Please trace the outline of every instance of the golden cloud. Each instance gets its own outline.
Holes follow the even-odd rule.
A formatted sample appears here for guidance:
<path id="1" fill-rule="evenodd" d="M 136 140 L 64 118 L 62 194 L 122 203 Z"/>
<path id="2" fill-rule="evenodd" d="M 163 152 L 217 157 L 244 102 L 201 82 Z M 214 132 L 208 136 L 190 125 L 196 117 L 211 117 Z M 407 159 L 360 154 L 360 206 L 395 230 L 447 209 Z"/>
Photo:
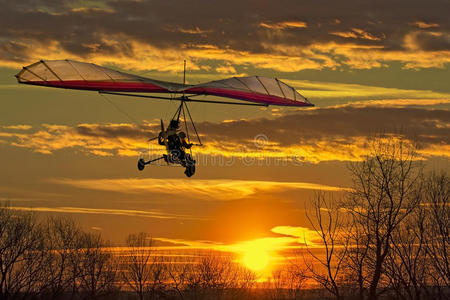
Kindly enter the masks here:
<path id="1" fill-rule="evenodd" d="M 333 106 L 337 108 L 340 107 L 361 107 L 359 108 L 368 107 L 397 107 L 420 106 L 425 106 L 427 107 L 439 105 L 450 105 L 450 99 L 389 99 L 387 100 L 376 100 L 360 101 L 354 102 Z"/>
<path id="2" fill-rule="evenodd" d="M 341 83 L 312 81 L 304 80 L 298 80 L 280 79 L 283 81 L 296 88 L 309 99 L 326 98 L 332 99 L 336 98 L 341 99 L 362 99 L 366 98 L 371 100 L 383 101 L 381 100 L 399 99 L 410 100 L 414 99 L 418 102 L 426 99 L 435 100 L 440 99 L 445 103 L 450 100 L 450 93 L 444 93 L 434 92 L 430 90 L 420 90 L 408 89 L 390 88 L 366 85 Z M 415 105 L 411 102 L 403 101 L 404 105 Z M 387 103 L 393 103 L 396 107 L 395 100 L 391 102 L 384 102 Z M 429 105 L 434 105 L 430 101 Z M 353 105 L 353 103 L 349 103 L 349 105 Z"/>
<path id="3" fill-rule="evenodd" d="M 269 29 L 281 30 L 291 28 L 306 28 L 308 27 L 306 22 L 298 21 L 283 21 L 285 22 L 271 23 L 262 22 L 258 25 L 261 27 Z"/>
<path id="4" fill-rule="evenodd" d="M 158 237 L 153 239 L 170 245 L 168 246 L 158 246 L 157 250 L 177 250 L 178 252 L 184 250 L 186 251 L 195 249 L 221 251 L 235 254 L 239 256 L 247 252 L 251 252 L 255 249 L 269 253 L 272 259 L 277 260 L 279 264 L 281 261 L 291 259 L 285 255 L 280 256 L 281 252 L 305 248 L 305 242 L 311 248 L 322 248 L 323 246 L 316 232 L 311 229 L 302 227 L 286 226 L 277 226 L 271 229 L 271 232 L 282 236 L 268 236 L 249 240 L 239 241 L 227 244 L 213 241 L 164 238 Z"/>
<path id="5" fill-rule="evenodd" d="M 208 201 L 212 199 L 221 201 L 225 201 L 243 198 L 252 196 L 258 193 L 271 192 L 279 192 L 289 190 L 297 190 L 306 189 L 315 190 L 338 191 L 349 190 L 345 188 L 312 183 L 291 182 L 258 181 L 236 180 L 227 180 L 223 179 L 213 180 L 197 180 L 193 181 L 188 179 L 163 179 L 147 178 L 143 179 L 133 178 L 127 178 L 123 179 L 88 179 L 84 180 L 68 179 L 53 179 L 51 182 L 80 188 L 116 192 L 128 194 L 133 194 L 146 193 L 150 191 L 164 194 L 177 195 L 183 194 L 187 195 L 191 195 L 197 198 Z"/>
<path id="6" fill-rule="evenodd" d="M 215 69 L 218 73 L 227 74 L 236 74 L 237 72 L 235 68 L 230 64 L 225 64 L 227 65 L 222 65 L 218 67 L 215 68 Z"/>
<path id="7" fill-rule="evenodd" d="M 419 90 L 408 90 L 351 84 L 345 84 L 299 80 L 284 80 L 290 85 L 303 88 L 302 92 L 309 96 L 326 98 L 383 99 L 377 100 L 359 101 L 322 108 L 317 107 L 295 111 L 296 114 L 287 115 L 288 110 L 276 107 L 270 111 L 271 116 L 270 125 L 261 119 L 247 120 L 226 120 L 221 123 L 208 123 L 204 131 L 209 140 L 203 147 L 196 147 L 194 153 L 199 164 L 207 164 L 218 157 L 225 157 L 224 163 L 228 165 L 238 162 L 246 165 L 270 163 L 276 164 L 330 161 L 360 161 L 366 154 L 367 135 L 381 128 L 390 129 L 401 127 L 416 132 L 418 137 L 425 141 L 420 151 L 423 156 L 450 156 L 447 150 L 446 130 L 450 126 L 444 109 L 426 109 L 433 106 L 450 104 L 450 94 Z M 44 124 L 39 127 L 21 124 L 15 125 L 3 125 L 0 129 L 0 142 L 16 147 L 26 148 L 42 154 L 51 154 L 58 150 L 69 149 L 99 156 L 121 156 L 136 157 L 142 153 L 146 155 L 146 159 L 159 157 L 166 149 L 154 143 L 147 143 L 148 136 L 157 136 L 159 129 L 159 121 L 145 121 L 140 125 L 124 123 L 90 124 L 80 124 L 74 127 L 65 125 Z M 269 136 L 263 145 L 256 143 L 255 137 L 262 133 Z M 327 126 L 327 122 L 341 122 L 344 115 L 348 121 L 340 125 L 341 129 L 336 130 L 336 126 Z M 303 118 L 306 123 L 298 127 L 294 117 Z M 389 117 L 390 128 L 386 128 L 387 124 L 380 120 Z M 361 113 L 367 117 L 361 119 Z M 368 125 L 367 118 L 372 120 Z M 290 131 L 290 139 L 286 138 Z"/>
<path id="8" fill-rule="evenodd" d="M 303 248 L 306 242 L 310 248 L 311 247 L 319 248 L 323 246 L 319 241 L 317 234 L 314 230 L 302 227 L 284 226 L 278 226 L 271 229 L 272 232 L 282 236 L 270 236 L 250 240 L 240 241 L 233 243 L 226 244 L 212 241 L 163 238 L 158 237 L 154 239 L 160 241 L 174 245 L 169 246 L 158 247 L 158 249 L 172 250 L 189 249 L 197 249 L 223 251 L 237 254 L 241 254 L 252 249 L 259 249 L 262 251 L 271 252 L 273 256 L 277 256 L 277 252 L 296 249 Z M 291 235 L 292 231 L 298 233 L 298 235 Z"/>
<path id="9" fill-rule="evenodd" d="M 156 70 L 160 72 L 169 72 L 173 74 L 182 71 L 182 63 L 185 58 L 190 70 L 200 70 L 210 66 L 211 61 L 233 65 L 233 67 L 250 65 L 256 68 L 270 69 L 285 72 L 295 72 L 305 69 L 318 69 L 329 68 L 334 69 L 344 64 L 357 69 L 366 69 L 383 66 L 384 62 L 393 61 L 403 62 L 406 68 L 424 68 L 437 67 L 442 68 L 445 64 L 450 62 L 450 52 L 445 50 L 429 51 L 424 51 L 417 49 L 413 51 L 387 50 L 382 46 L 367 46 L 350 43 L 337 43 L 333 42 L 317 43 L 306 46 L 266 43 L 260 43 L 265 52 L 256 53 L 228 48 L 221 48 L 212 44 L 185 44 L 176 49 L 168 48 L 163 49 L 140 42 L 130 40 L 129 45 L 133 55 L 116 53 L 114 57 L 94 51 L 82 59 L 101 65 L 115 65 L 123 69 L 141 72 L 145 70 Z M 56 40 L 42 45 L 34 43 L 33 51 L 29 53 L 30 63 L 45 57 L 47 59 L 67 59 L 80 60 L 80 57 L 66 51 L 62 47 Z M 99 44 L 119 47 L 120 41 L 128 38 L 121 35 L 111 36 L 105 36 L 99 35 Z M 381 38 L 355 28 L 351 33 L 332 33 L 346 37 L 358 37 L 369 40 L 376 40 Z M 0 65 L 19 69 L 23 64 L 0 58 Z M 411 38 L 405 38 L 405 45 L 414 45 Z M 26 39 L 17 43 L 23 43 L 23 47 L 27 47 L 28 43 Z M 288 27 L 295 25 L 288 22 L 284 26 Z M 336 57 L 343 57 L 338 61 Z M 222 70 L 219 66 L 218 73 Z M 300 27 L 300 23 L 295 26 Z M 94 49 L 96 45 L 91 45 Z"/>
<path id="10" fill-rule="evenodd" d="M 79 129 L 96 128 L 101 125 L 93 124 L 81 124 L 76 128 L 64 125 L 57 125 L 43 124 L 41 129 L 32 133 L 22 133 L 0 132 L 0 137 L 16 139 L 10 143 L 11 145 L 19 147 L 32 149 L 36 152 L 44 154 L 50 154 L 58 150 L 69 148 L 79 148 L 89 153 L 104 156 L 109 156 L 113 154 L 109 151 L 117 150 L 119 155 L 132 156 L 138 155 L 140 149 L 145 149 L 147 146 L 144 136 L 140 139 L 132 138 L 123 136 L 115 138 L 108 136 L 90 136 L 85 134 L 79 133 Z M 117 128 L 129 130 L 133 128 L 137 133 L 139 130 L 136 125 L 130 124 L 106 124 L 111 130 Z"/>
<path id="11" fill-rule="evenodd" d="M 355 32 L 349 31 L 351 32 L 331 32 L 330 34 L 345 38 L 354 38 L 354 39 L 358 38 L 358 36 Z"/>
<path id="12" fill-rule="evenodd" d="M 403 63 L 405 68 L 409 69 L 422 68 L 443 68 L 446 64 L 450 62 L 450 51 L 445 50 L 425 51 L 418 49 L 414 51 L 392 50 L 386 50 L 384 46 L 366 46 L 349 43 L 341 43 L 330 42 L 326 43 L 319 43 L 312 45 L 307 48 L 320 53 L 332 54 L 341 56 L 345 58 L 345 62 L 341 63 L 353 68 L 358 69 L 366 69 L 377 68 L 385 65 L 385 62 L 391 61 L 395 61 Z M 293 46 L 288 48 L 292 56 L 296 53 L 304 53 L 305 48 L 297 46 Z M 336 61 L 332 60 L 336 66 L 341 64 Z"/>
<path id="13" fill-rule="evenodd" d="M 303 227 L 283 226 L 276 226 L 271 229 L 272 232 L 275 233 L 288 236 L 296 237 L 298 243 L 305 243 L 312 247 L 316 247 L 320 245 L 319 240 L 320 240 L 317 232 L 308 228 Z"/>
<path id="14" fill-rule="evenodd" d="M 450 103 L 449 99 L 395 99 L 358 102 L 325 108 L 314 108 L 300 111 L 296 114 L 286 115 L 280 110 L 275 110 L 270 113 L 275 115 L 270 121 L 254 120 L 227 120 L 218 124 L 208 124 L 205 134 L 210 140 L 202 147 L 196 147 L 194 152 L 197 162 L 202 166 L 218 160 L 225 165 L 232 165 L 236 163 L 247 165 L 268 165 L 301 164 L 305 162 L 338 161 L 359 161 L 367 155 L 367 137 L 374 129 L 387 127 L 385 123 L 379 124 L 380 118 L 389 119 L 392 127 L 409 127 L 422 142 L 420 152 L 424 157 L 435 156 L 450 157 L 446 140 L 446 131 L 450 126 L 444 110 L 412 109 L 407 107 L 414 106 L 446 105 Z M 110 124 L 83 124 L 73 127 L 65 125 L 44 124 L 33 131 L 25 125 L 5 125 L 0 132 L 0 142 L 16 147 L 26 148 L 42 154 L 50 154 L 63 149 L 69 149 L 100 156 L 131 156 L 145 155 L 145 159 L 156 158 L 165 152 L 165 148 L 154 143 L 146 143 L 149 136 L 156 136 L 159 129 L 159 124 L 144 122 L 140 125 L 124 123 Z M 407 95 L 410 91 L 391 89 L 375 88 L 371 91 L 367 93 L 394 96 L 402 94 Z M 366 92 L 364 86 L 331 85 L 327 87 L 336 91 L 350 89 L 355 90 L 354 94 L 360 96 Z M 305 82 L 294 82 L 294 84 L 303 84 L 312 90 L 323 88 L 320 84 Z M 327 125 L 327 122 L 341 122 L 343 117 L 348 121 L 341 124 L 340 129 Z M 301 127 L 296 127 L 296 117 L 310 120 Z M 268 136 L 261 145 L 256 139 L 257 134 L 263 133 Z M 371 124 L 367 124 L 368 117 L 373 120 Z M 421 91 L 411 91 L 412 95 Z"/>
<path id="15" fill-rule="evenodd" d="M 435 28 L 440 27 L 440 25 L 436 23 L 429 23 L 422 21 L 418 21 L 410 24 L 413 25 L 414 25 L 421 29 Z"/>
<path id="16" fill-rule="evenodd" d="M 93 208 L 75 207 L 29 207 L 11 206 L 10 209 L 23 211 L 44 212 L 68 213 L 83 214 L 92 214 L 115 215 L 122 216 L 141 217 L 145 218 L 168 219 L 195 220 L 206 220 L 206 217 L 200 217 L 187 215 L 166 213 L 159 211 L 148 211 L 134 210 L 112 209 Z"/>
<path id="17" fill-rule="evenodd" d="M 18 130 L 22 130 L 26 131 L 31 129 L 32 127 L 31 125 L 19 124 L 17 125 L 13 125 L 3 126 L 1 127 L 5 129 Z"/>
<path id="18" fill-rule="evenodd" d="M 360 38 L 361 39 L 375 41 L 379 41 L 383 39 L 381 37 L 377 37 L 370 33 L 358 28 L 352 28 L 352 31 L 342 32 L 331 32 L 330 34 L 345 38 L 349 38 L 356 39 Z"/>
<path id="19" fill-rule="evenodd" d="M 176 27 L 165 27 L 164 30 L 171 32 L 178 32 L 190 34 L 199 35 L 207 33 L 212 32 L 212 30 L 203 30 L 198 27 L 188 28 L 183 28 L 178 26 Z"/>
<path id="20" fill-rule="evenodd" d="M 13 1 L 2 7 L 7 17 L 3 20 L 6 25 L 1 37 L 1 65 L 18 66 L 18 62 L 26 60 L 32 62 L 41 58 L 54 59 L 64 58 L 89 60 L 95 63 L 114 64 L 130 70 L 159 70 L 171 72 L 182 70 L 182 62 L 186 57 L 193 71 L 230 62 L 235 66 L 249 66 L 291 72 L 309 68 L 317 69 L 342 67 L 361 68 L 379 67 L 392 62 L 400 62 L 409 68 L 442 67 L 449 62 L 449 57 L 446 19 L 441 17 L 443 11 L 438 4 L 431 9 L 427 6 L 427 18 L 422 18 L 424 5 L 415 6 L 394 19 L 381 14 L 388 6 L 384 4 L 371 10 L 372 14 L 381 17 L 376 20 L 367 20 L 367 8 L 355 7 L 350 8 L 332 1 L 326 4 L 328 10 L 336 12 L 339 20 L 314 7 L 303 7 L 301 14 L 309 16 L 306 20 L 296 18 L 290 13 L 299 7 L 293 2 L 282 7 L 275 3 L 247 7 L 241 3 L 217 3 L 211 6 L 204 3 L 179 3 L 169 9 L 164 3 L 154 5 L 145 1 L 90 1 L 76 4 L 28 5 L 25 11 L 21 5 Z M 404 40 L 411 30 L 429 31 L 442 30 L 442 38 L 438 43 L 420 44 L 417 49 L 408 48 Z M 184 18 L 189 10 L 198 15 L 199 9 L 203 12 L 199 22 L 192 23 L 192 18 Z M 68 29 L 77 32 L 76 36 L 64 34 Z M 92 31 L 79 28 L 80 21 Z M 121 26 L 117 28 L 117 19 L 121 19 Z M 65 28 L 59 28 L 61 23 L 65 24 Z M 41 24 L 40 28 L 36 28 L 35 24 Z M 245 10 L 252 10 L 252 15 Z"/>

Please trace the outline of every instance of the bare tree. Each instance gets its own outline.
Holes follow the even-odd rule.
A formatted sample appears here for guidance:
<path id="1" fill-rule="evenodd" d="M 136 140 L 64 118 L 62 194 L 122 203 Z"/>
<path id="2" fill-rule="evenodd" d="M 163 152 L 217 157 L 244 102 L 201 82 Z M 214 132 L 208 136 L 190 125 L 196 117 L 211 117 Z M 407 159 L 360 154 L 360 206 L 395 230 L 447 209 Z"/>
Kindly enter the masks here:
<path id="1" fill-rule="evenodd" d="M 347 254 L 344 260 L 344 267 L 348 282 L 347 287 L 350 293 L 354 293 L 354 289 L 359 299 L 364 299 L 366 294 L 368 283 L 368 279 L 366 276 L 366 260 L 368 255 L 370 238 L 370 233 L 365 231 L 363 227 L 359 226 L 357 222 L 358 218 L 352 215 L 351 210 L 346 219 L 348 220 L 347 226 L 343 230 L 343 237 L 346 241 L 347 246 Z"/>
<path id="2" fill-rule="evenodd" d="M 79 265 L 79 260 L 81 252 L 82 242 L 82 232 L 78 224 L 69 218 L 61 218 L 49 217 L 44 228 L 44 237 L 48 250 L 48 260 L 45 266 L 47 273 L 47 294 L 53 299 L 57 299 L 63 297 L 65 293 L 72 293 L 72 297 L 78 290 L 77 286 L 81 272 Z"/>
<path id="3" fill-rule="evenodd" d="M 269 299 L 278 300 L 278 299 L 293 300 L 301 299 L 302 293 L 305 287 L 305 284 L 308 278 L 307 270 L 301 262 L 297 261 L 289 261 L 286 265 L 272 272 L 272 277 L 267 281 L 266 288 Z"/>
<path id="4" fill-rule="evenodd" d="M 41 292 L 44 287 L 45 281 L 43 270 L 45 262 L 44 248 L 42 230 L 38 223 L 36 218 L 32 213 L 28 213 L 15 211 L 7 206 L 2 206 L 0 209 L 0 299 L 11 299 L 16 297 L 21 294 L 31 297 L 35 296 Z"/>
<path id="5" fill-rule="evenodd" d="M 193 264 L 197 263 L 195 259 L 196 255 L 191 255 L 187 254 L 183 256 L 177 256 L 176 254 L 170 253 L 166 262 L 167 270 L 167 275 L 170 281 L 169 288 L 171 290 L 181 299 L 186 299 L 187 297 L 185 292 L 185 288 L 188 283 L 190 275 L 193 269 Z"/>
<path id="6" fill-rule="evenodd" d="M 371 153 L 361 162 L 349 165 L 353 180 L 353 190 L 348 196 L 344 204 L 352 219 L 355 226 L 354 230 L 359 231 L 363 247 L 367 247 L 367 252 L 359 256 L 358 264 L 354 268 L 361 268 L 362 276 L 368 279 L 368 300 L 377 300 L 379 293 L 379 285 L 383 275 L 385 261 L 391 250 L 393 232 L 404 219 L 420 202 L 420 181 L 422 174 L 421 164 L 418 160 L 414 145 L 401 138 L 379 136 L 369 142 Z"/>
<path id="7" fill-rule="evenodd" d="M 418 206 L 413 213 L 406 218 L 393 232 L 392 237 L 392 249 L 386 257 L 385 268 L 386 274 L 390 281 L 391 288 L 400 299 L 419 300 L 424 297 L 424 293 L 427 289 L 428 265 L 427 266 L 425 221 L 426 213 L 422 207 Z"/>
<path id="8" fill-rule="evenodd" d="M 227 257 L 221 256 L 221 253 L 215 253 L 210 252 L 206 253 L 198 253 L 198 261 L 190 265 L 190 271 L 188 274 L 185 288 L 191 299 L 205 299 L 212 296 L 216 299 L 220 299 L 228 288 L 231 288 L 233 283 L 235 274 L 230 261 Z"/>
<path id="9" fill-rule="evenodd" d="M 249 271 L 237 263 L 233 261 L 231 254 L 217 251 L 209 252 L 205 255 L 201 257 L 199 264 L 196 265 L 196 271 L 195 273 L 199 275 L 200 283 L 201 288 L 207 291 L 212 295 L 214 299 L 220 299 L 227 293 L 233 292 L 235 296 L 244 289 L 248 288 L 251 281 L 252 275 Z"/>
<path id="10" fill-rule="evenodd" d="M 84 233 L 82 238 L 84 247 L 81 252 L 79 261 L 81 273 L 79 277 L 81 288 L 89 299 L 97 299 L 110 293 L 115 290 L 115 286 L 117 271 L 117 265 L 114 263 L 112 254 L 106 248 L 107 244 L 104 242 L 99 234 L 88 233 Z"/>
<path id="11" fill-rule="evenodd" d="M 325 194 L 319 191 L 312 202 L 312 207 L 308 210 L 312 212 L 306 214 L 307 218 L 314 231 L 316 232 L 325 253 L 324 258 L 322 255 L 314 253 L 306 241 L 307 250 L 312 259 L 311 261 L 305 259 L 305 264 L 310 272 L 312 278 L 337 299 L 342 299 L 343 296 L 340 287 L 339 280 L 342 275 L 343 267 L 343 262 L 347 252 L 347 247 L 346 240 L 342 238 L 342 230 L 344 225 L 339 208 L 330 193 L 328 198 Z"/>
<path id="12" fill-rule="evenodd" d="M 122 276 L 124 283 L 134 291 L 138 296 L 140 300 L 143 300 L 148 294 L 148 298 L 153 299 L 158 298 L 163 292 L 165 288 L 165 268 L 159 256 L 155 255 L 155 251 L 152 246 L 152 239 L 145 233 L 129 234 L 126 242 L 128 249 L 127 253 L 123 256 L 123 267 Z"/>
<path id="13" fill-rule="evenodd" d="M 168 273 L 172 283 L 172 287 L 177 293 L 180 299 L 220 299 L 229 296 L 233 299 L 237 298 L 250 289 L 255 279 L 254 274 L 233 261 L 232 257 L 228 254 L 216 251 L 212 252 L 210 251 L 205 253 L 198 252 L 191 256 L 185 257 L 182 260 L 176 259 L 169 263 L 168 268 Z"/>
<path id="14" fill-rule="evenodd" d="M 298 261 L 291 261 L 286 270 L 287 274 L 287 283 L 286 287 L 288 299 L 299 299 L 302 293 L 305 288 L 306 282 L 308 278 L 307 271 L 304 266 Z"/>
<path id="15" fill-rule="evenodd" d="M 450 246 L 450 205 L 449 201 L 450 189 L 450 180 L 448 174 L 443 172 L 439 173 L 433 173 L 425 179 L 425 186 L 424 193 L 425 197 L 423 205 L 427 212 L 426 225 L 426 250 L 432 270 L 430 273 L 432 283 L 437 290 L 436 298 L 443 299 L 448 299 L 450 286 L 450 260 L 449 256 Z"/>

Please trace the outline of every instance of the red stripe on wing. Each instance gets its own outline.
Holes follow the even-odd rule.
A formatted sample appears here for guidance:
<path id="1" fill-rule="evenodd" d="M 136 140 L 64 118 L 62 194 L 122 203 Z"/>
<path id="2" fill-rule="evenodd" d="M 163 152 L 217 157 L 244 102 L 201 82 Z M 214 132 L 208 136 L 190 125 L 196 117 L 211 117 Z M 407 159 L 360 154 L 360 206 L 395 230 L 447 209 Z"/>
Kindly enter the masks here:
<path id="1" fill-rule="evenodd" d="M 266 95 L 257 93 L 253 93 L 235 90 L 228 89 L 212 88 L 198 88 L 194 87 L 185 90 L 186 93 L 199 94 L 212 95 L 216 96 L 232 98 L 242 100 L 271 105 L 294 106 L 299 106 L 303 107 L 308 106 L 314 106 L 311 104 L 306 102 L 300 101 L 296 101 L 270 95 Z"/>

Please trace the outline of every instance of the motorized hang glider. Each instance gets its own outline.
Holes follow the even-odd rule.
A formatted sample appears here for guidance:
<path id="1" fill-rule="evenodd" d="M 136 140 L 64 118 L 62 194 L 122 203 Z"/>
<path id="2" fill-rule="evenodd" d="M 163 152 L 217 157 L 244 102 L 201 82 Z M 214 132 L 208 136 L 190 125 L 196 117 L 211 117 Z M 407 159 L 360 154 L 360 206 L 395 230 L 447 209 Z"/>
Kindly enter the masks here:
<path id="1" fill-rule="evenodd" d="M 238 105 L 265 106 L 269 105 L 303 107 L 314 106 L 309 101 L 292 87 L 275 78 L 269 78 L 260 76 L 236 77 L 193 85 L 185 84 L 185 75 L 183 80 L 183 84 L 161 81 L 117 71 L 90 63 L 79 62 L 70 60 L 41 60 L 22 69 L 16 76 L 18 83 L 59 88 L 96 91 L 103 94 L 107 94 L 176 101 L 181 101 L 179 106 L 166 129 L 161 119 L 161 133 L 151 140 L 158 140 L 159 144 L 166 146 L 167 154 L 162 157 L 146 161 L 141 157 L 138 162 L 138 170 L 143 170 L 145 166 L 155 161 L 163 159 L 169 164 L 179 164 L 186 168 L 185 174 L 189 177 L 195 173 L 195 162 L 192 158 L 192 154 L 185 154 L 185 148 L 191 146 L 187 120 L 189 120 L 198 140 L 198 146 L 202 144 L 189 110 L 187 103 L 192 102 L 221 104 Z M 245 101 L 243 102 L 193 98 L 201 95 L 215 96 Z M 184 138 L 179 137 L 181 114 L 183 118 L 188 142 L 184 142 Z M 171 94 L 171 96 L 147 95 L 143 93 Z"/>

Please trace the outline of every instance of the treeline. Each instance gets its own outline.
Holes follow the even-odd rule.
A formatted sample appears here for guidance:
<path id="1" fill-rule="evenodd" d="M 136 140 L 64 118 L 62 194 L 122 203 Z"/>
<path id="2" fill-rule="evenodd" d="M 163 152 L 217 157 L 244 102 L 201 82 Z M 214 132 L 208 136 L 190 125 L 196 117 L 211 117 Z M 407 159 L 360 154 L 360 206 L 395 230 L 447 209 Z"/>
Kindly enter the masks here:
<path id="1" fill-rule="evenodd" d="M 0 210 L 0 299 L 35 299 L 40 297 L 50 299 L 58 299 L 63 296 L 72 298 L 76 298 L 82 293 L 84 298 L 95 299 L 112 291 L 117 278 L 117 266 L 112 259 L 111 253 L 102 250 L 106 245 L 99 234 L 83 232 L 73 220 L 60 218 L 50 218 L 40 224 L 35 214 L 16 211 L 4 205 Z"/>
<path id="2" fill-rule="evenodd" d="M 371 152 L 364 161 L 349 165 L 353 183 L 352 190 L 338 198 L 322 193 L 317 194 L 309 209 L 308 218 L 324 247 L 324 256 L 319 256 L 310 251 L 305 257 L 305 265 L 313 278 L 336 299 L 364 299 L 375 300 L 380 298 L 417 300 L 426 299 L 450 299 L 450 266 L 449 261 L 450 233 L 449 177 L 445 171 L 439 172 L 424 173 L 424 165 L 413 144 L 400 138 L 388 137 L 379 137 L 370 141 L 369 146 Z"/>
<path id="3" fill-rule="evenodd" d="M 151 238 L 145 233 L 130 234 L 126 241 L 126 247 L 112 247 L 97 233 L 85 232 L 72 218 L 59 218 L 51 217 L 40 221 L 34 213 L 17 211 L 13 207 L 3 206 L 0 210 L 0 276 L 1 288 L 0 299 L 137 299 L 141 300 L 148 299 L 265 299 L 269 300 L 286 299 L 310 299 L 311 295 L 323 295 L 322 291 L 307 290 L 306 282 L 309 278 L 302 263 L 297 264 L 289 263 L 283 268 L 273 272 L 273 277 L 267 281 L 259 282 L 260 278 L 237 261 L 235 256 L 229 253 L 210 250 L 184 250 L 181 254 L 175 250 L 169 250 L 154 246 Z"/>
<path id="4" fill-rule="evenodd" d="M 128 236 L 125 247 L 112 247 L 97 233 L 84 232 L 78 224 L 69 218 L 59 218 L 51 217 L 42 222 L 33 213 L 17 211 L 12 207 L 4 206 L 0 208 L 0 299 L 160 299 L 248 299 L 251 288 L 255 285 L 256 276 L 234 260 L 232 254 L 220 252 L 193 250 L 190 254 L 187 250 L 181 254 L 174 251 L 160 250 L 152 245 L 152 239 L 145 233 L 132 234 Z"/>
<path id="5" fill-rule="evenodd" d="M 216 251 L 186 252 L 182 255 L 154 246 L 146 233 L 128 235 L 125 248 L 113 248 L 97 233 L 84 232 L 71 218 L 49 218 L 41 221 L 33 213 L 15 211 L 12 207 L 0 206 L 0 299 L 239 299 L 356 299 L 407 299 L 411 300 L 450 299 L 449 233 L 450 225 L 449 178 L 445 172 L 424 174 L 422 163 L 413 145 L 400 139 L 378 138 L 371 142 L 372 153 L 364 160 L 349 166 L 353 181 L 352 189 L 345 193 L 333 194 L 317 193 L 307 211 L 307 216 L 320 241 L 320 248 L 313 248 L 305 238 L 305 245 L 298 252 L 286 254 L 286 263 L 274 271 L 267 281 L 261 282 L 257 276 L 237 262 L 231 254 Z"/>

